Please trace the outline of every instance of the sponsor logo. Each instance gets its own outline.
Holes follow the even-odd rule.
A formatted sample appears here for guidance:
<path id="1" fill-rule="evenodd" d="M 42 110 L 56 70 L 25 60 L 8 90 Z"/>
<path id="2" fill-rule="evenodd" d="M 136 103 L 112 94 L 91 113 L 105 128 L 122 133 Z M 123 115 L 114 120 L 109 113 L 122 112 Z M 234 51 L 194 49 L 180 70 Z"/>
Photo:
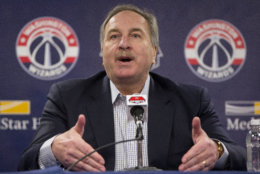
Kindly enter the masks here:
<path id="1" fill-rule="evenodd" d="M 76 35 L 72 28 L 67 24 L 63 21 L 57 18 L 51 17 L 42 17 L 33 20 L 26 24 L 20 32 L 17 38 L 16 47 L 16 52 L 18 60 L 23 69 L 29 74 L 34 77 L 38 79 L 45 80 L 52 80 L 57 79 L 62 77 L 71 71 L 75 65 L 77 61 L 79 52 L 79 43 Z"/>
<path id="2" fill-rule="evenodd" d="M 200 78 L 212 82 L 221 82 L 229 79 L 236 75 L 240 70 L 245 62 L 246 56 L 246 44 L 242 35 L 237 28 L 230 23 L 222 20 L 210 20 L 204 21 L 195 26 L 188 35 L 185 44 L 185 59 L 189 67 L 194 74 Z"/>
<path id="3" fill-rule="evenodd" d="M 225 104 L 225 114 L 229 116 L 238 116 L 236 115 L 246 116 L 251 115 L 249 116 L 256 115 L 260 115 L 260 101 L 226 101 Z"/>
<path id="4" fill-rule="evenodd" d="M 14 131 L 27 130 L 31 129 L 32 130 L 36 130 L 40 123 L 40 117 L 34 117 L 25 119 L 21 119 L 21 117 L 19 116 L 20 117 L 17 119 L 12 117 L 14 116 L 20 115 L 30 115 L 31 113 L 31 104 L 29 100 L 0 100 L 0 130 L 5 130 L 3 131 L 9 130 Z"/>
<path id="5" fill-rule="evenodd" d="M 40 117 L 33 117 L 30 119 L 17 119 L 6 117 L 0 117 L 0 130 L 5 130 L 5 131 L 9 130 L 14 131 L 19 131 L 24 130 L 22 131 L 31 130 L 36 130 L 38 127 L 40 123 Z"/>
<path id="6" fill-rule="evenodd" d="M 249 129 L 250 127 L 250 120 L 255 119 L 260 119 L 258 118 L 260 115 L 260 101 L 226 101 L 225 104 L 225 115 L 226 115 L 230 118 L 227 118 L 227 130 L 233 130 L 237 131 L 241 130 L 244 131 Z"/>
<path id="7" fill-rule="evenodd" d="M 30 101 L 24 100 L 0 100 L 0 115 L 29 115 L 30 113 Z"/>
<path id="8" fill-rule="evenodd" d="M 146 100 L 141 96 L 137 97 L 131 97 L 129 100 L 130 103 L 135 104 L 140 104 L 145 102 Z"/>
<path id="9" fill-rule="evenodd" d="M 147 99 L 147 95 L 144 95 L 139 94 L 135 95 L 127 95 L 126 97 L 127 101 L 127 105 L 129 106 L 140 105 L 147 106 L 148 104 Z"/>
<path id="10" fill-rule="evenodd" d="M 227 130 L 242 131 L 246 131 L 250 129 L 250 123 L 252 119 L 253 120 L 254 119 L 259 119 L 257 118 L 251 117 L 251 119 L 251 120 L 250 120 L 246 120 L 239 118 L 227 118 Z"/>

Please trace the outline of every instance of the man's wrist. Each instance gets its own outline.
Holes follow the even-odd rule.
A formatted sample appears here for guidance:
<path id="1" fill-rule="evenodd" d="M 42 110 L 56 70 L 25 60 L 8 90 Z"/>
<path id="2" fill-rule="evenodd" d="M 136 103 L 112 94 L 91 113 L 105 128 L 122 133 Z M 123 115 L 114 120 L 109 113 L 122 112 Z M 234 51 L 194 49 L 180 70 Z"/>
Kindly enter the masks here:
<path id="1" fill-rule="evenodd" d="M 58 163 L 57 162 L 57 161 L 53 154 L 51 149 L 51 145 L 53 141 L 56 136 L 55 136 L 51 138 L 44 142 L 44 143 L 41 147 L 39 152 L 38 163 L 40 168 L 43 169 L 47 167 L 58 165 L 60 164 Z"/>
<path id="2" fill-rule="evenodd" d="M 217 147 L 218 153 L 218 159 L 221 157 L 224 152 L 224 148 L 222 144 L 219 140 L 215 139 L 211 139 L 216 143 Z"/>

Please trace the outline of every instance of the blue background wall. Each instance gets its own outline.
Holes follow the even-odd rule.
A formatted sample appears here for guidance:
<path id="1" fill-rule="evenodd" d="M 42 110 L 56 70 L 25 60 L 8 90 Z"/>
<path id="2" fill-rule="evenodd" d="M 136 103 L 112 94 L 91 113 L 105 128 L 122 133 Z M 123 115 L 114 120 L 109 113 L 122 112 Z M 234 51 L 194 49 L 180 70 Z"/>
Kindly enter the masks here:
<path id="1" fill-rule="evenodd" d="M 153 71 L 178 82 L 187 83 L 207 87 L 222 123 L 233 139 L 245 147 L 245 137 L 248 127 L 248 121 L 252 118 L 259 118 L 260 112 L 259 106 L 260 100 L 260 62 L 259 58 L 260 52 L 260 0 L 254 0 L 138 0 L 127 1 L 117 0 L 97 0 L 93 1 L 81 0 L 0 0 L 0 7 L 0 131 L 0 171 L 15 171 L 19 158 L 25 148 L 31 140 L 40 117 L 50 85 L 58 81 L 73 78 L 86 78 L 103 69 L 102 64 L 102 59 L 99 55 L 100 51 L 99 38 L 99 28 L 107 12 L 118 3 L 131 3 L 151 10 L 157 16 L 160 29 L 160 66 Z M 65 26 L 72 28 L 78 40 L 79 53 L 72 69 L 63 76 L 43 80 L 31 75 L 23 68 L 18 58 L 20 53 L 16 51 L 19 46 L 17 42 L 18 37 L 24 27 L 28 26 L 30 22 L 46 16 L 63 21 Z M 190 33 L 200 22 L 213 21 L 216 19 L 229 23 L 233 29 L 238 31 L 244 40 L 245 44 L 244 50 L 246 54 L 242 63 L 228 65 L 224 50 L 226 49 L 231 56 L 238 52 L 237 47 L 232 47 L 233 39 L 221 42 L 224 47 L 217 46 L 215 52 L 212 45 L 205 57 L 206 62 L 210 65 L 214 57 L 212 52 L 217 53 L 220 65 L 225 65 L 239 69 L 232 77 L 215 82 L 201 78 L 193 72 L 186 61 L 185 52 L 185 42 Z M 24 113 L 15 107 L 11 107 L 16 113 L 5 109 L 7 100 L 13 103 L 18 100 L 26 101 L 30 103 L 29 114 Z M 224 34 L 228 32 L 227 28 L 212 28 L 211 36 L 220 31 Z M 37 54 L 39 63 L 46 55 L 42 48 Z M 197 50 L 200 54 L 206 48 L 208 41 L 204 41 Z M 56 41 L 57 45 L 62 48 L 64 53 L 69 49 L 64 47 L 65 41 Z M 50 58 L 58 57 L 52 46 L 50 54 Z M 30 48 L 32 52 L 40 42 L 34 41 Z M 197 68 L 200 64 L 193 64 L 192 68 Z M 21 126 L 24 121 L 25 127 Z"/>

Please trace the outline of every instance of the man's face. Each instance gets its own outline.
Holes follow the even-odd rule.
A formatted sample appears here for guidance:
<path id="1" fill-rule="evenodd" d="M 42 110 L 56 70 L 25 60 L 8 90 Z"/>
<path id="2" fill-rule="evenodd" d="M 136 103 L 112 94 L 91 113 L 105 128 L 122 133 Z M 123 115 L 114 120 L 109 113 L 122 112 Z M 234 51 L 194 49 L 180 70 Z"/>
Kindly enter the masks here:
<path id="1" fill-rule="evenodd" d="M 125 82 L 134 83 L 146 80 L 148 74 L 150 70 L 151 66 L 155 61 L 156 55 L 156 48 L 152 45 L 150 37 L 150 32 L 146 20 L 140 15 L 134 12 L 130 11 L 123 11 L 118 13 L 109 20 L 105 28 L 104 35 L 103 45 L 102 49 L 103 59 L 103 65 L 106 71 L 109 78 L 115 83 Z"/>

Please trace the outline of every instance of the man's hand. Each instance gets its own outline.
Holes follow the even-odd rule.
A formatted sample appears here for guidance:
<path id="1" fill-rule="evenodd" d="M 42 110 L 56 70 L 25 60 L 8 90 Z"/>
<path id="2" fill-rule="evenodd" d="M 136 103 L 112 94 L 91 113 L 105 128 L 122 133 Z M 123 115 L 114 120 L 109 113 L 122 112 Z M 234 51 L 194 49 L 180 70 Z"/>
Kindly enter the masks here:
<path id="1" fill-rule="evenodd" d="M 195 117 L 192 122 L 192 136 L 194 144 L 189 150 L 182 158 L 182 163 L 179 167 L 180 172 L 181 171 L 199 171 L 199 170 L 203 171 L 207 171 L 213 168 L 215 165 L 218 159 L 218 152 L 216 143 L 211 139 L 210 139 L 201 127 L 200 119 L 197 117 Z"/>
<path id="2" fill-rule="evenodd" d="M 87 154 L 94 150 L 89 144 L 85 142 L 82 138 L 84 132 L 85 120 L 85 116 L 81 114 L 80 116 L 79 114 L 78 120 L 74 127 L 67 131 L 62 134 L 58 135 L 54 140 L 52 144 L 52 150 L 54 155 L 56 159 L 66 167 L 68 167 L 73 163 L 82 157 L 86 154 Z M 102 156 L 96 152 L 89 157 L 78 163 L 73 169 L 73 170 L 78 171 L 92 171 L 90 172 L 104 171 L 106 170 L 104 166 L 105 161 L 104 160 Z"/>

